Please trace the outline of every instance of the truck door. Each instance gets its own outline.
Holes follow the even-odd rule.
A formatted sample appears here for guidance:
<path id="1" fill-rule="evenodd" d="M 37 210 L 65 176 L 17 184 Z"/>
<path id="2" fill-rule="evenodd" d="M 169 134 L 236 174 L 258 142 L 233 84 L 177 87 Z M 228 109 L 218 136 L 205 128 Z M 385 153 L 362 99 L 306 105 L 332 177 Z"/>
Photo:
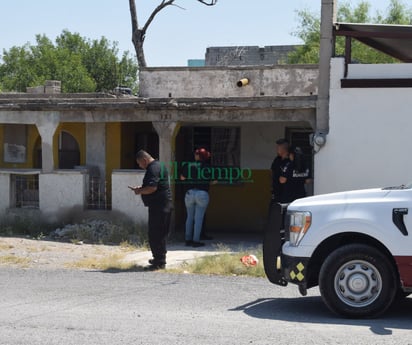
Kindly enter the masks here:
<path id="1" fill-rule="evenodd" d="M 398 231 L 396 243 L 397 251 L 394 256 L 395 260 L 397 264 L 401 280 L 404 288 L 407 288 L 409 293 L 412 292 L 412 207 L 397 207 L 392 209 L 392 220 Z M 412 205 L 405 205 L 400 206 L 412 206 Z"/>

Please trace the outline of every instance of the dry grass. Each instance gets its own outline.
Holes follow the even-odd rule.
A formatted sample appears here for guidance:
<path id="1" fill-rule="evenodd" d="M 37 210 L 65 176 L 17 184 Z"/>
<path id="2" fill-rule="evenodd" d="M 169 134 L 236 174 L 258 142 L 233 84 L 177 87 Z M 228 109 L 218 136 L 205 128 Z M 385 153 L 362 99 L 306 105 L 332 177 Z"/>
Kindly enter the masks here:
<path id="1" fill-rule="evenodd" d="M 139 250 L 147 250 L 148 248 L 147 244 L 145 243 L 141 245 L 138 246 L 129 242 L 130 241 L 124 241 L 119 244 L 119 246 L 122 251 L 129 252 L 131 252 Z"/>
<path id="2" fill-rule="evenodd" d="M 234 253 L 225 253 L 217 255 L 203 257 L 188 263 L 183 264 L 180 268 L 168 270 L 177 273 L 187 273 L 213 275 L 227 275 L 261 277 L 265 277 L 263 263 L 262 250 L 259 248 L 246 251 Z M 253 267 L 248 267 L 242 264 L 240 260 L 243 255 L 254 254 L 259 260 L 258 266 Z"/>
<path id="3" fill-rule="evenodd" d="M 9 254 L 9 255 L 0 256 L 0 264 L 7 265 L 18 265 L 23 267 L 27 267 L 30 264 L 31 260 L 29 259 L 30 258 L 17 256 L 13 254 Z"/>
<path id="4" fill-rule="evenodd" d="M 13 245 L 2 243 L 0 243 L 0 251 L 5 251 L 11 249 L 15 248 L 14 247 Z"/>
<path id="5" fill-rule="evenodd" d="M 43 247 L 28 246 L 26 249 L 27 252 L 32 253 L 38 253 L 43 252 L 49 249 L 47 249 L 47 248 L 43 246 Z"/>
<path id="6" fill-rule="evenodd" d="M 72 244 L 79 245 L 83 244 L 83 241 L 82 241 L 78 239 L 70 239 L 70 241 Z"/>
<path id="7" fill-rule="evenodd" d="M 124 262 L 125 254 L 113 254 L 103 257 L 87 257 L 78 261 L 72 262 L 65 265 L 68 268 L 87 269 L 110 270 L 108 269 L 127 270 L 132 268 L 136 265 L 133 263 Z"/>

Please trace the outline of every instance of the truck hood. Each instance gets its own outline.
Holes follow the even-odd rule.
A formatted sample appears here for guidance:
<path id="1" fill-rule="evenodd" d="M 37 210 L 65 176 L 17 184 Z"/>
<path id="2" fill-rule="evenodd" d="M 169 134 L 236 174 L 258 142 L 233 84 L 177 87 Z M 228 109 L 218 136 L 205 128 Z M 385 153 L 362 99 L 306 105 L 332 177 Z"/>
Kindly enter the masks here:
<path id="1" fill-rule="evenodd" d="M 340 192 L 315 196 L 299 199 L 295 201 L 289 205 L 288 209 L 293 208 L 301 208 L 310 206 L 333 205 L 353 203 L 368 203 L 381 201 L 394 191 L 393 187 L 389 189 L 376 188 L 374 189 L 358 190 L 354 191 Z"/>

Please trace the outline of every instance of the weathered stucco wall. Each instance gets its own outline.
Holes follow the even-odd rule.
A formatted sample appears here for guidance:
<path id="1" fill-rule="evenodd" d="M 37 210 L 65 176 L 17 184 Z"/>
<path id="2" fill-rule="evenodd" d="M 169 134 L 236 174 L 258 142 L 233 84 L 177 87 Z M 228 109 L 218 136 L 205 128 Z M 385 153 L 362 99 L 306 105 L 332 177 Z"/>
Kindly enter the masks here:
<path id="1" fill-rule="evenodd" d="M 331 66 L 330 121 L 330 132 L 327 138 L 326 146 L 315 155 L 315 194 L 347 190 L 398 185 L 412 181 L 412 160 L 407 156 L 412 145 L 412 118 L 411 113 L 412 105 L 411 88 L 340 88 L 340 82 L 344 74 L 344 59 L 333 59 Z M 410 68 L 410 64 L 393 65 L 395 76 L 400 67 L 404 66 L 406 72 Z M 385 65 L 385 74 L 387 78 L 393 76 Z"/>
<path id="2" fill-rule="evenodd" d="M 279 65 L 275 66 L 233 67 L 170 68 L 148 68 L 140 71 L 140 87 L 139 92 L 141 97 L 162 98 L 194 98 L 245 97 L 274 96 L 309 96 L 317 94 L 317 86 L 318 70 L 317 66 L 309 65 L 298 66 L 294 65 Z M 237 86 L 238 81 L 244 78 L 249 79 L 249 83 L 241 88 Z"/>
<path id="3" fill-rule="evenodd" d="M 121 212 L 129 217 L 136 223 L 142 226 L 147 226 L 148 216 L 148 211 L 142 201 L 141 196 L 135 195 L 133 191 L 128 188 L 128 186 L 137 186 L 142 184 L 144 173 L 142 170 L 114 170 L 112 174 L 112 210 Z"/>
<path id="4" fill-rule="evenodd" d="M 74 207 L 78 207 L 83 209 L 85 205 L 87 185 L 86 181 L 88 176 L 85 170 L 59 170 L 52 173 L 39 175 L 39 207 L 42 212 L 47 218 L 51 222 L 58 220 L 63 213 Z"/>
<path id="5" fill-rule="evenodd" d="M 277 139 L 285 137 L 286 129 L 288 128 L 310 128 L 310 124 L 303 122 L 273 122 L 271 123 L 251 123 L 241 124 L 241 167 L 244 168 L 269 170 L 276 153 L 275 154 L 276 147 L 275 143 Z"/>

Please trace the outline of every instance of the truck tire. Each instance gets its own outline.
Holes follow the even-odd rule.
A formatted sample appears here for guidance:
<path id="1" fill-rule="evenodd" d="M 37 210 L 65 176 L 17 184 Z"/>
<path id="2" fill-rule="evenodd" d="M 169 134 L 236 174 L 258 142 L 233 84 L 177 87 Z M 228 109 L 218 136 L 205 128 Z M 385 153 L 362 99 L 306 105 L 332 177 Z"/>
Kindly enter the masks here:
<path id="1" fill-rule="evenodd" d="M 392 304 L 399 288 L 394 267 L 386 256 L 373 247 L 361 244 L 350 244 L 342 247 L 332 252 L 326 259 L 321 268 L 319 278 L 319 287 L 323 300 L 330 310 L 343 316 L 351 318 L 375 317 L 385 312 Z"/>

